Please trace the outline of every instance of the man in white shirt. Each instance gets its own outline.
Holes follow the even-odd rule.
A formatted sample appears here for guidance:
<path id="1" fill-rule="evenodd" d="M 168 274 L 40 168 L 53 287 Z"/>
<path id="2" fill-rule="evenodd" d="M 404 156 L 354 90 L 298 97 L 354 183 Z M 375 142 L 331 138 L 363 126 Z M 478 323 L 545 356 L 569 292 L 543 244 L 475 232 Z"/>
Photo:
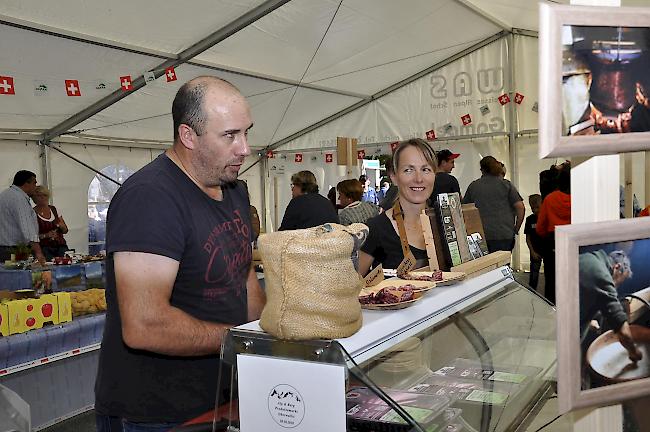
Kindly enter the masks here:
<path id="1" fill-rule="evenodd" d="M 0 262 L 10 259 L 14 249 L 18 244 L 29 244 L 36 258 L 41 264 L 46 262 L 40 246 L 38 234 L 38 225 L 35 213 L 30 202 L 30 197 L 34 195 L 37 184 L 36 176 L 33 172 L 23 170 L 16 172 L 12 185 L 0 194 Z"/>

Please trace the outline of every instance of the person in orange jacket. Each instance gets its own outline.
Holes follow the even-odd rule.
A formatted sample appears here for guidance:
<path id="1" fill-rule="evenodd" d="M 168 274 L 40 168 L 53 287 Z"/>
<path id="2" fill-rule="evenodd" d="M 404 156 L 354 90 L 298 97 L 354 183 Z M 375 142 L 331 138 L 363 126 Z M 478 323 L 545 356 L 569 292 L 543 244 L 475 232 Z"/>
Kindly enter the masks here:
<path id="1" fill-rule="evenodd" d="M 558 175 L 558 189 L 552 192 L 544 198 L 539 213 L 536 227 L 536 231 L 542 239 L 543 247 L 542 251 L 545 269 L 544 273 L 545 279 L 545 297 L 550 301 L 555 304 L 555 242 L 554 237 L 555 227 L 559 225 L 571 224 L 570 170 L 570 166 L 566 165 L 561 168 Z"/>

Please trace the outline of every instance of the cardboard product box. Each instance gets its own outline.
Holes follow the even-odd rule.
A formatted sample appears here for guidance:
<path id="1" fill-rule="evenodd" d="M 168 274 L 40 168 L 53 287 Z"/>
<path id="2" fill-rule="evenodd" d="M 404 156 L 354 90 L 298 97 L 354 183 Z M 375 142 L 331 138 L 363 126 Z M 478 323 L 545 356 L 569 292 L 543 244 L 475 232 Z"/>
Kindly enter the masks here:
<path id="1" fill-rule="evenodd" d="M 6 303 L 8 311 L 9 323 L 9 334 L 16 334 L 43 327 L 45 323 L 59 324 L 58 306 L 57 297 L 51 294 L 47 294 L 38 298 L 29 298 L 10 301 Z"/>
<path id="2" fill-rule="evenodd" d="M 467 204 L 462 204 L 461 208 L 466 230 L 467 236 L 472 236 L 472 238 L 483 253 L 483 255 L 487 255 L 488 251 L 485 241 L 485 235 L 479 210 L 472 202 Z"/>
<path id="3" fill-rule="evenodd" d="M 429 262 L 429 268 L 433 270 L 438 269 L 444 271 L 449 271 L 451 267 L 451 260 L 448 247 L 446 247 L 443 237 L 439 211 L 436 205 L 436 208 L 425 210 L 425 216 L 421 218 Z"/>
<path id="4" fill-rule="evenodd" d="M 68 322 L 72 320 L 72 315 L 71 296 L 69 292 L 59 292 L 51 294 L 57 298 L 58 312 L 58 322 L 61 323 Z"/>
<path id="5" fill-rule="evenodd" d="M 461 199 L 459 193 L 449 193 L 446 194 L 450 212 L 456 233 L 458 248 L 462 262 L 467 262 L 472 260 L 473 258 L 470 252 L 468 243 L 467 242 L 467 233 L 463 217 Z"/>
<path id="6" fill-rule="evenodd" d="M 9 323 L 8 308 L 6 304 L 4 303 L 0 303 L 0 335 L 4 336 L 8 336 L 9 334 Z"/>

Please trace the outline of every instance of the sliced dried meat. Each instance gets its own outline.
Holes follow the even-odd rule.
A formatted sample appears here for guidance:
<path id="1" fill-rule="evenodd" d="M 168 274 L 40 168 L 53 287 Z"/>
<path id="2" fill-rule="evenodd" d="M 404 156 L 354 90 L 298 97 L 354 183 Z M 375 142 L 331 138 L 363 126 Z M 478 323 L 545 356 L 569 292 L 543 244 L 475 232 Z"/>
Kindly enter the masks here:
<path id="1" fill-rule="evenodd" d="M 412 273 L 408 273 L 400 278 L 408 280 L 427 281 L 443 281 L 443 272 L 440 270 L 436 270 L 431 273 L 431 275 L 427 274 L 421 274 L 417 275 Z"/>
<path id="2" fill-rule="evenodd" d="M 399 287 L 389 286 L 381 289 L 375 293 L 359 297 L 360 304 L 393 304 L 413 300 L 415 286 L 411 284 L 407 284 Z"/>

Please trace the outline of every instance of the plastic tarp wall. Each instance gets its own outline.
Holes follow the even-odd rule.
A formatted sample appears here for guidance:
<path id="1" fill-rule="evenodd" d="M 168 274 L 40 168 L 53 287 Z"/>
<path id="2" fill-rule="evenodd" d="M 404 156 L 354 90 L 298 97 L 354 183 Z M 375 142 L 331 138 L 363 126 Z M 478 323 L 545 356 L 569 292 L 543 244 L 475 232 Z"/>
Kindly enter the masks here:
<path id="1" fill-rule="evenodd" d="M 65 236 L 68 246 L 82 253 L 87 251 L 88 235 L 88 187 L 96 174 L 92 171 L 54 150 L 49 151 L 51 166 L 57 168 L 51 170 L 50 180 L 52 191 L 52 201 L 66 221 L 70 231 Z M 112 165 L 122 165 L 136 171 L 148 163 L 158 155 L 160 151 L 145 149 L 133 148 L 68 144 L 62 144 L 57 146 L 67 153 L 100 171 L 105 168 Z"/>
<path id="2" fill-rule="evenodd" d="M 11 185 L 16 171 L 23 169 L 31 171 L 35 173 L 39 182 L 42 180 L 41 171 L 41 165 L 39 156 L 40 152 L 39 146 L 34 141 L 12 140 L 4 140 L 0 139 L 0 151 L 2 155 L 0 158 L 0 171 L 2 175 L 0 178 L 0 186 L 3 190 Z"/>

